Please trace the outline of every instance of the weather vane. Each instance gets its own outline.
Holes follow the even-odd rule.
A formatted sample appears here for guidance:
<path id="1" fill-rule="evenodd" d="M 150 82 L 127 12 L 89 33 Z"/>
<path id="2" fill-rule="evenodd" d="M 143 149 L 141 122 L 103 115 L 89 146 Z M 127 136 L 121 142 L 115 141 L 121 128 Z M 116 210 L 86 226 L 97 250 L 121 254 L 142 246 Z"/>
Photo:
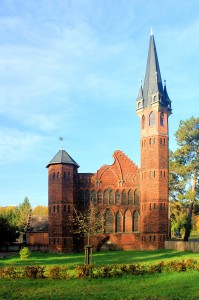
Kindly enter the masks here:
<path id="1" fill-rule="evenodd" d="M 59 139 L 62 143 L 62 151 L 63 149 L 63 144 L 64 138 L 63 137 L 59 137 Z"/>

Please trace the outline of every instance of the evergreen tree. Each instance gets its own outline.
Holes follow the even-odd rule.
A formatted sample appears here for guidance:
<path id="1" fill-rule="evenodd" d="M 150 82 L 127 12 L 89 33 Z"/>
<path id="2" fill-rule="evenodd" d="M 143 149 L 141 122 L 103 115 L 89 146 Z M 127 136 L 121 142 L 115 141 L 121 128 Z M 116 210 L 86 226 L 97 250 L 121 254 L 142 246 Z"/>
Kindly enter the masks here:
<path id="1" fill-rule="evenodd" d="M 199 118 L 192 117 L 185 121 L 180 121 L 179 127 L 175 134 L 176 139 L 178 146 L 177 150 L 174 153 L 170 152 L 170 195 L 173 199 L 177 199 L 186 204 L 188 209 L 187 219 L 184 240 L 187 241 L 189 237 L 191 228 L 191 219 L 194 205 L 197 204 L 199 195 L 198 179 L 199 175 Z"/>

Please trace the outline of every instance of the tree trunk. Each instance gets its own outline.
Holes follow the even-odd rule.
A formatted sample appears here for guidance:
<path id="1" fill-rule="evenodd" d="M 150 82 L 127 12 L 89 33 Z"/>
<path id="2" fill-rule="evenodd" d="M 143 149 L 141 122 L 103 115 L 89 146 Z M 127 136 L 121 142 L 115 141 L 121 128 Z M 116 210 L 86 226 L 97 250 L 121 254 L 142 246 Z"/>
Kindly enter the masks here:
<path id="1" fill-rule="evenodd" d="M 189 205 L 189 207 L 187 219 L 185 233 L 184 237 L 184 241 L 188 241 L 190 234 L 191 228 L 191 224 L 192 214 L 194 201 L 191 201 Z"/>
<path id="2" fill-rule="evenodd" d="M 196 187 L 196 185 L 197 175 L 195 170 L 193 181 L 192 192 L 193 193 L 192 200 L 189 205 L 189 207 L 187 219 L 185 232 L 184 241 L 188 241 L 190 234 L 191 228 L 191 224 L 193 208 L 195 195 Z"/>

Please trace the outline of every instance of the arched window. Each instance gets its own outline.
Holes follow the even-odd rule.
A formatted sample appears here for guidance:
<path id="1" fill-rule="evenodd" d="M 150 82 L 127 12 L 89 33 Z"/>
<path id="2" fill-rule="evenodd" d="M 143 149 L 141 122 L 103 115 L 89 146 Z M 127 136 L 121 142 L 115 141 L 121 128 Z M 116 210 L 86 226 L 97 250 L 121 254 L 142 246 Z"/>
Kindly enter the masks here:
<path id="1" fill-rule="evenodd" d="M 126 210 L 124 217 L 124 231 L 128 233 L 131 232 L 132 232 L 132 215 L 130 210 L 128 210 L 130 209 Z"/>
<path id="2" fill-rule="evenodd" d="M 139 214 L 137 210 L 136 210 L 133 215 L 133 230 L 134 232 L 139 231 Z"/>
<path id="3" fill-rule="evenodd" d="M 155 125 L 155 113 L 152 111 L 149 116 L 149 126 L 151 126 Z"/>
<path id="4" fill-rule="evenodd" d="M 129 205 L 133 204 L 133 192 L 134 191 L 130 190 L 128 192 L 128 203 Z"/>
<path id="5" fill-rule="evenodd" d="M 160 138 L 160 143 L 162 146 L 162 138 Z"/>
<path id="6" fill-rule="evenodd" d="M 116 214 L 116 232 L 122 232 L 122 215 L 120 211 L 119 210 Z"/>
<path id="7" fill-rule="evenodd" d="M 134 195 L 134 204 L 137 205 L 139 204 L 139 198 L 140 196 L 138 190 L 135 190 Z"/>
<path id="8" fill-rule="evenodd" d="M 82 190 L 80 190 L 78 194 L 78 197 L 79 205 L 84 205 L 84 191 Z"/>
<path id="9" fill-rule="evenodd" d="M 113 212 L 109 209 L 108 208 L 105 214 L 105 233 L 113 233 L 114 231 L 114 217 Z"/>
<path id="10" fill-rule="evenodd" d="M 114 191 L 112 190 L 110 190 L 109 195 L 109 201 L 110 205 L 114 205 Z"/>
<path id="11" fill-rule="evenodd" d="M 149 142 L 150 146 L 152 143 L 152 139 L 150 137 Z"/>
<path id="12" fill-rule="evenodd" d="M 90 201 L 90 192 L 91 191 L 87 190 L 85 192 L 85 205 L 89 205 Z"/>
<path id="13" fill-rule="evenodd" d="M 145 116 L 143 114 L 142 119 L 142 129 L 144 129 L 145 125 Z"/>
<path id="14" fill-rule="evenodd" d="M 125 205 L 127 204 L 127 195 L 125 190 L 123 190 L 122 193 L 122 204 Z"/>
<path id="15" fill-rule="evenodd" d="M 116 204 L 121 204 L 120 199 L 120 191 L 118 189 L 116 192 Z"/>
<path id="16" fill-rule="evenodd" d="M 165 113 L 161 112 L 160 117 L 160 125 L 163 126 L 164 126 L 164 114 Z"/>
<path id="17" fill-rule="evenodd" d="M 109 198 L 109 190 L 108 189 L 104 191 L 104 204 L 107 205 L 108 205 L 109 200 L 108 202 Z"/>
<path id="18" fill-rule="evenodd" d="M 93 191 L 91 193 L 91 200 L 93 204 L 96 204 L 96 193 L 97 192 Z"/>
<path id="19" fill-rule="evenodd" d="M 98 191 L 97 194 L 97 202 L 98 204 L 102 204 L 102 191 Z"/>

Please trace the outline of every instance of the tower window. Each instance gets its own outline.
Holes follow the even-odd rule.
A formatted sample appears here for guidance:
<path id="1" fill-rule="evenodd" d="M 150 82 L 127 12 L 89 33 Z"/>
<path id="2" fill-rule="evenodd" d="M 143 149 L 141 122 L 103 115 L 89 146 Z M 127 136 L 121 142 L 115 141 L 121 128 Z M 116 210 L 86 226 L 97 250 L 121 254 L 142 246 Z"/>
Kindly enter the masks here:
<path id="1" fill-rule="evenodd" d="M 151 112 L 149 116 L 149 126 L 151 126 L 155 125 L 155 113 L 153 112 Z"/>
<path id="2" fill-rule="evenodd" d="M 164 126 L 164 114 L 165 113 L 161 112 L 160 117 L 160 125 L 163 126 Z"/>
<path id="3" fill-rule="evenodd" d="M 156 144 L 156 139 L 154 137 L 154 144 Z"/>
<path id="4" fill-rule="evenodd" d="M 142 129 L 144 129 L 145 125 L 145 116 L 143 114 L 142 119 Z"/>
<path id="5" fill-rule="evenodd" d="M 160 143 L 162 146 L 162 138 L 160 138 Z"/>
<path id="6" fill-rule="evenodd" d="M 152 139 L 150 137 L 149 142 L 150 146 L 152 143 Z"/>

